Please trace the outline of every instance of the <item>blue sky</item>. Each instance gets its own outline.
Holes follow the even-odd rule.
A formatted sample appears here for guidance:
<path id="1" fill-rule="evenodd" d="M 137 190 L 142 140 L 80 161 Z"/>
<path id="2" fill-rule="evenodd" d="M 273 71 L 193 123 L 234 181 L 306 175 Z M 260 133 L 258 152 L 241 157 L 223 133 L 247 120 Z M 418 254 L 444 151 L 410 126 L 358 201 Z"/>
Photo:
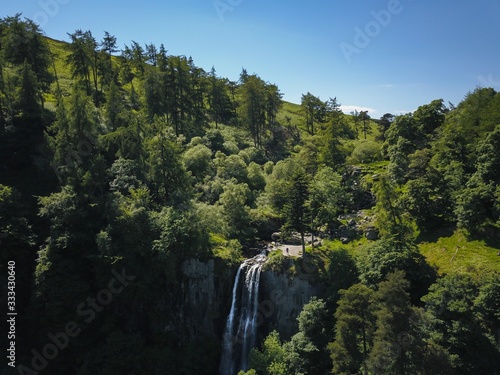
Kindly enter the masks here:
<path id="1" fill-rule="evenodd" d="M 385 112 L 397 113 L 409 111 L 438 98 L 457 104 L 467 92 L 478 86 L 490 86 L 500 91 L 500 0 L 209 0 L 99 0 L 0 0 L 0 16 L 13 15 L 18 12 L 40 23 L 47 36 L 68 41 L 67 33 L 77 29 L 90 30 L 99 41 L 105 30 L 116 36 L 121 47 L 133 40 L 143 44 L 152 42 L 159 46 L 162 42 L 170 54 L 192 56 L 196 65 L 208 70 L 214 65 L 219 75 L 236 81 L 243 67 L 265 80 L 278 85 L 286 100 L 300 104 L 300 96 L 308 91 L 324 100 L 335 96 L 348 112 L 355 106 L 370 109 L 371 117 L 381 117 Z"/>

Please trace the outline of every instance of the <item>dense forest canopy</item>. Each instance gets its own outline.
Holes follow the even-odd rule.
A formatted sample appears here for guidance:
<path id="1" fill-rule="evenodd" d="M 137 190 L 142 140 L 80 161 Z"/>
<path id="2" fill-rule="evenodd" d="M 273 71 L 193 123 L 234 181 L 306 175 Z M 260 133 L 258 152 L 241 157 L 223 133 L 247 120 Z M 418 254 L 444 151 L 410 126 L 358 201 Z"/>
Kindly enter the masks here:
<path id="1" fill-rule="evenodd" d="M 69 34 L 69 44 L 46 38 L 36 23 L 17 15 L 0 19 L 0 213 L 2 278 L 10 261 L 16 263 L 17 360 L 18 369 L 6 367 L 11 373 L 34 374 L 45 369 L 52 374 L 217 374 L 221 343 L 212 336 L 189 340 L 175 327 L 176 299 L 185 259 L 217 259 L 230 268 L 277 232 L 301 238 L 304 253 L 291 267 L 280 252 L 270 255 L 270 268 L 293 275 L 306 257 L 319 268 L 314 281 L 324 285 L 324 293 L 304 306 L 297 323 L 297 333 L 287 341 L 274 331 L 251 354 L 251 374 L 494 374 L 500 367 L 500 161 L 500 94 L 491 88 L 477 87 L 455 106 L 438 98 L 405 115 L 384 114 L 380 119 L 370 118 L 367 112 L 342 113 L 337 96 L 325 101 L 307 91 L 300 104 L 285 103 L 279 87 L 243 69 L 237 82 L 218 76 L 215 67 L 208 71 L 196 66 L 191 57 L 169 55 L 165 46 L 141 45 L 133 41 L 121 50 L 115 37 L 107 31 L 100 41 L 89 31 L 77 30 Z M 40 352 L 50 333 L 64 330 L 64 323 L 77 320 L 83 330 L 52 360 L 32 363 L 33 347 Z M 92 300 L 113 277 L 124 282 L 109 307 Z M 367 236 L 348 226 L 344 215 L 362 214 Z M 323 239 L 306 246 L 307 233 Z"/>

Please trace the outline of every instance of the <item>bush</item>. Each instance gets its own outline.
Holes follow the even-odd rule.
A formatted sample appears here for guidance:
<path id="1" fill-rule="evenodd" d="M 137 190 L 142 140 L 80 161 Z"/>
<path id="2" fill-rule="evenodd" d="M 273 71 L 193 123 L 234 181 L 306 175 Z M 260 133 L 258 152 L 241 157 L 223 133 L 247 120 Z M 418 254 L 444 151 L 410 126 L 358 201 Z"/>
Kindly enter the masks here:
<path id="1" fill-rule="evenodd" d="M 223 147 L 226 154 L 238 154 L 240 151 L 237 144 L 235 142 L 231 141 L 227 141 L 223 143 Z"/>
<path id="2" fill-rule="evenodd" d="M 350 157 L 348 159 L 349 164 L 361 164 L 370 163 L 381 159 L 381 152 L 382 148 L 377 142 L 371 141 L 363 141 L 356 146 L 352 152 Z"/>
<path id="3" fill-rule="evenodd" d="M 186 169 L 192 172 L 193 176 L 198 177 L 202 177 L 206 175 L 211 165 L 212 159 L 212 153 L 210 149 L 204 145 L 198 144 L 185 152 L 184 157 L 184 162 Z"/>
<path id="4" fill-rule="evenodd" d="M 211 235 L 210 241 L 214 247 L 213 252 L 215 256 L 223 260 L 229 265 L 237 265 L 241 263 L 244 258 L 242 252 L 242 247 L 239 241 L 234 239 L 232 240 L 226 240 L 222 237 L 215 235 Z"/>
<path id="5" fill-rule="evenodd" d="M 240 156 L 236 155 L 231 155 L 227 157 L 219 157 L 219 153 L 216 161 L 217 167 L 217 175 L 222 178 L 228 180 L 234 178 L 240 182 L 246 182 L 247 178 L 247 166 Z"/>
<path id="6" fill-rule="evenodd" d="M 279 273 L 284 273 L 291 272 L 292 270 L 293 261 L 290 259 L 284 256 L 281 250 L 277 251 L 274 251 L 270 253 L 267 261 L 262 268 L 265 270 L 270 270 Z"/>

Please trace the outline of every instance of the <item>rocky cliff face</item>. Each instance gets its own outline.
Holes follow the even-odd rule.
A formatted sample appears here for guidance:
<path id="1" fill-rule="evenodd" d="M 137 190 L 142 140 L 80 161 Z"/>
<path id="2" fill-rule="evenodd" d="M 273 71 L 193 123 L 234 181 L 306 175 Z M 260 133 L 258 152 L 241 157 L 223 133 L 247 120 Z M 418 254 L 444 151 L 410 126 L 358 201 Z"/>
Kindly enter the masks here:
<path id="1" fill-rule="evenodd" d="M 214 260 L 203 262 L 193 259 L 183 262 L 181 286 L 175 309 L 176 322 L 172 325 L 178 327 L 180 336 L 186 340 L 190 340 L 205 337 L 222 338 L 231 303 L 233 285 L 237 267 L 228 267 L 220 261 Z M 309 281 L 304 277 L 290 275 L 269 270 L 264 270 L 261 275 L 258 311 L 258 317 L 259 343 L 271 330 L 277 330 L 280 334 L 282 339 L 289 339 L 298 329 L 297 318 L 303 307 L 309 301 L 312 296 L 317 296 L 320 288 Z"/>
<path id="2" fill-rule="evenodd" d="M 180 290 L 177 299 L 175 316 L 179 323 L 181 337 L 188 340 L 204 337 L 222 337 L 225 322 L 231 301 L 231 291 L 236 269 L 225 266 L 222 262 L 211 259 L 205 263 L 195 259 L 191 259 L 184 262 L 182 266 L 182 277 Z"/>
<path id="3" fill-rule="evenodd" d="M 288 339 L 297 332 L 298 328 L 297 318 L 301 311 L 304 305 L 308 303 L 312 296 L 317 296 L 320 288 L 306 279 L 272 271 L 265 271 L 262 273 L 261 292 L 261 301 L 259 306 L 259 310 L 262 320 L 262 334 L 264 335 L 276 329 L 279 332 L 282 339 Z"/>

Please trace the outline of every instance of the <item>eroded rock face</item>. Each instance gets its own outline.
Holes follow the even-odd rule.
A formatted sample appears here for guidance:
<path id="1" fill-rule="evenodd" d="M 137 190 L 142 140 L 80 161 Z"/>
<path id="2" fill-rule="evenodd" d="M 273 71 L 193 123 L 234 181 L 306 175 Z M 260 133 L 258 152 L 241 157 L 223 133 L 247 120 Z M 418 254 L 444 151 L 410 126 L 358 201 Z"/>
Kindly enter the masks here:
<path id="1" fill-rule="evenodd" d="M 375 228 L 367 228 L 365 235 L 368 240 L 374 241 L 379 239 L 379 234 L 377 229 Z"/>
<path id="2" fill-rule="evenodd" d="M 193 259 L 183 262 L 181 285 L 174 311 L 175 319 L 167 322 L 163 329 L 176 332 L 183 341 L 189 341 L 202 337 L 222 338 L 231 303 L 231 294 L 237 267 L 229 268 L 221 262 L 212 260 L 204 262 Z M 312 296 L 319 296 L 320 286 L 313 283 L 314 275 L 309 275 L 306 268 L 303 275 L 295 276 L 270 270 L 263 270 L 261 275 L 257 323 L 259 335 L 258 342 L 262 341 L 271 331 L 278 330 L 282 339 L 288 339 L 298 331 L 297 318 L 305 304 L 309 302 Z"/>
<path id="3" fill-rule="evenodd" d="M 263 271 L 261 276 L 262 280 L 261 285 L 261 301 L 259 306 L 259 310 L 262 321 L 260 330 L 264 336 L 271 331 L 276 330 L 280 333 L 281 339 L 288 339 L 297 332 L 298 328 L 297 318 L 301 311 L 304 305 L 308 303 L 312 296 L 317 296 L 317 288 L 312 285 L 309 281 L 299 277 L 294 277 L 284 274 L 279 274 L 273 271 Z"/>
<path id="4" fill-rule="evenodd" d="M 188 340 L 201 337 L 221 337 L 225 321 L 227 317 L 226 311 L 230 302 L 232 285 L 236 269 L 230 269 L 212 259 L 204 262 L 194 259 L 188 259 L 182 265 L 182 275 L 180 291 L 178 294 L 175 316 L 180 330 L 180 336 Z"/>

